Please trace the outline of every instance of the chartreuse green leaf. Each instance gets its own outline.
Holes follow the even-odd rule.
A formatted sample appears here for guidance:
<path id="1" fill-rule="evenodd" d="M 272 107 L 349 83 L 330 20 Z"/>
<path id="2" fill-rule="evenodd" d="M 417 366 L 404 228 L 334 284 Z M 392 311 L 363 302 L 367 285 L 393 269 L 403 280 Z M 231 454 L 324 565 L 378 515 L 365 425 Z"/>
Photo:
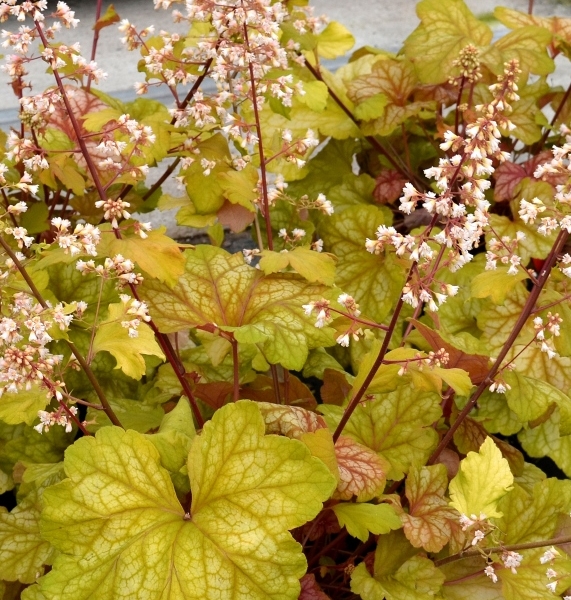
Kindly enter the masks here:
<path id="1" fill-rule="evenodd" d="M 571 398 L 567 395 L 544 380 L 527 377 L 518 371 L 505 372 L 504 379 L 512 388 L 507 390 L 505 394 L 509 408 L 523 421 L 532 421 L 541 417 L 549 408 L 550 404 L 555 403 L 560 409 L 561 413 L 566 419 L 567 429 L 571 424 Z"/>
<path id="2" fill-rule="evenodd" d="M 497 40 L 493 46 L 493 50 L 499 51 L 501 58 L 495 66 L 498 73 L 503 68 L 503 64 L 513 59 L 518 59 L 519 67 L 522 71 L 522 81 L 526 81 L 530 72 L 539 75 L 546 75 L 554 71 L 555 66 L 553 61 L 547 53 L 547 47 L 553 38 L 550 32 L 540 27 L 531 25 L 516 29 Z"/>
<path id="3" fill-rule="evenodd" d="M 387 475 L 387 479 L 400 480 L 411 465 L 425 463 L 437 442 L 438 437 L 431 425 L 441 417 L 440 395 L 430 392 L 419 392 L 411 385 L 404 385 L 387 394 L 381 394 L 373 400 L 357 406 L 344 430 L 344 434 L 378 453 L 390 462 L 391 468 Z M 330 405 L 320 405 L 319 409 L 324 414 L 330 429 L 334 430 L 339 422 L 344 411 L 342 407 Z"/>
<path id="4" fill-rule="evenodd" d="M 523 543 L 548 539 L 554 535 L 559 515 L 568 514 L 571 509 L 571 481 L 549 478 L 535 484 L 531 491 L 526 491 L 520 486 L 516 484 L 511 492 L 501 499 L 498 505 L 503 514 L 502 518 L 497 521 L 497 525 L 505 536 L 504 543 L 509 544 Z"/>
<path id="5" fill-rule="evenodd" d="M 305 94 L 299 97 L 299 100 L 305 104 L 313 111 L 320 112 L 326 109 L 329 92 L 325 83 L 316 80 L 314 81 L 303 82 L 303 89 Z"/>
<path id="6" fill-rule="evenodd" d="M 424 83 L 436 84 L 446 82 L 454 70 L 453 61 L 458 58 L 460 51 L 469 44 L 482 48 L 488 46 L 492 40 L 492 31 L 487 25 L 477 19 L 470 11 L 463 0 L 424 0 L 417 4 L 416 11 L 421 23 L 405 41 L 404 46 L 404 54 L 415 66 L 418 77 Z"/>
<path id="7" fill-rule="evenodd" d="M 197 144 L 199 152 L 194 162 L 185 170 L 183 177 L 188 195 L 199 214 L 204 215 L 216 212 L 222 205 L 224 201 L 224 187 L 220 175 L 233 171 L 229 165 L 231 159 L 227 140 L 219 133 Z M 205 176 L 205 169 L 201 164 L 202 160 L 212 162 L 216 165 Z"/>
<path id="8" fill-rule="evenodd" d="M 8 424 L 15 425 L 21 423 L 25 423 L 30 426 L 38 415 L 38 410 L 43 410 L 49 401 L 46 395 L 46 391 L 36 386 L 29 390 L 23 390 L 18 393 L 13 393 L 5 392 L 0 398 L 0 419 Z"/>
<path id="9" fill-rule="evenodd" d="M 145 374 L 146 367 L 143 355 L 153 355 L 162 359 L 166 358 L 155 339 L 153 332 L 148 325 L 141 323 L 138 328 L 138 336 L 134 338 L 129 337 L 128 329 L 121 325 L 121 321 L 125 320 L 125 306 L 121 303 L 109 305 L 107 321 L 97 327 L 93 345 L 93 352 L 107 351 L 117 360 L 117 366 L 128 376 L 138 380 Z"/>
<path id="10" fill-rule="evenodd" d="M 43 573 L 44 565 L 49 563 L 54 551 L 50 544 L 40 536 L 39 520 L 40 516 L 40 506 L 37 494 L 32 494 L 8 513 L 4 507 L 0 507 L 0 579 L 11 581 L 17 580 L 23 583 L 32 583 L 36 580 L 38 575 Z"/>
<path id="11" fill-rule="evenodd" d="M 149 276 L 158 280 L 172 287 L 183 273 L 185 260 L 177 242 L 165 235 L 165 226 L 149 232 L 144 240 L 139 235 L 123 236 L 120 240 L 110 235 L 104 235 L 102 245 L 97 251 L 102 255 L 112 256 L 118 254 L 133 261 Z"/>
<path id="12" fill-rule="evenodd" d="M 471 295 L 475 298 L 482 298 L 491 297 L 492 303 L 502 305 L 513 288 L 517 286 L 519 282 L 529 277 L 523 270 L 519 271 L 514 275 L 508 273 L 508 267 L 499 267 L 495 270 L 482 272 L 472 280 L 471 287 Z"/>
<path id="13" fill-rule="evenodd" d="M 131 429 L 143 433 L 156 428 L 160 425 L 164 415 L 163 409 L 159 406 L 128 398 L 114 398 L 109 400 L 111 407 L 119 420 L 125 429 Z M 104 411 L 88 408 L 88 431 L 93 433 L 102 427 L 108 426 L 112 424 Z"/>
<path id="14" fill-rule="evenodd" d="M 523 285 L 519 284 L 509 293 L 502 305 L 494 305 L 490 299 L 481 306 L 479 312 L 476 316 L 477 324 L 481 331 L 480 341 L 492 356 L 496 354 L 502 347 L 508 338 L 520 314 L 529 294 Z M 523 330 L 521 336 L 533 332 L 532 325 L 527 325 Z"/>
<path id="15" fill-rule="evenodd" d="M 104 28 L 112 25 L 112 24 L 120 21 L 120 17 L 116 12 L 113 4 L 110 4 L 107 8 L 104 14 L 98 19 L 93 27 L 97 32 Z"/>
<path id="16" fill-rule="evenodd" d="M 327 289 L 323 286 L 305 282 L 293 274 L 286 274 L 265 276 L 261 271 L 245 264 L 242 254 L 229 255 L 225 250 L 208 246 L 198 246 L 193 250 L 186 251 L 186 271 L 172 291 L 154 282 L 145 282 L 141 289 L 141 296 L 148 302 L 150 311 L 160 330 L 166 333 L 186 330 L 190 327 L 214 324 L 225 330 L 234 332 L 235 337 L 241 344 L 258 344 L 269 363 L 279 363 L 288 369 L 302 369 L 310 348 L 333 345 L 333 334 L 328 330 L 316 329 L 314 317 L 305 316 L 303 305 L 321 298 Z"/>
<path id="17" fill-rule="evenodd" d="M 444 575 L 434 565 L 432 561 L 424 557 L 416 556 L 417 550 L 412 548 L 401 531 L 394 531 L 389 534 L 379 538 L 375 556 L 374 576 L 370 575 L 364 561 L 355 569 L 351 577 L 351 590 L 360 595 L 363 600 L 432 600 L 438 593 L 444 581 Z"/>
<path id="18" fill-rule="evenodd" d="M 385 214 L 380 209 L 373 206 L 356 206 L 348 208 L 338 215 L 336 214 L 321 223 L 319 230 L 324 240 L 326 249 L 336 255 L 339 259 L 336 272 L 336 284 L 346 292 L 354 296 L 364 314 L 379 322 L 384 320 L 397 300 L 404 284 L 405 270 L 397 264 L 394 254 L 375 255 L 366 251 L 364 241 L 374 236 L 375 231 L 380 225 L 385 223 Z"/>
<path id="19" fill-rule="evenodd" d="M 527 224 L 519 218 L 520 202 L 523 198 L 529 201 L 535 197 L 539 198 L 548 206 L 552 205 L 553 199 L 553 188 L 548 183 L 540 181 L 533 181 L 526 177 L 518 186 L 516 199 L 509 203 L 514 216 L 513 220 L 503 215 L 491 215 L 490 220 L 494 233 L 486 236 L 488 241 L 492 236 L 500 238 L 507 236 L 511 239 L 515 239 L 518 232 L 524 233 L 525 237 L 518 242 L 517 253 L 522 259 L 522 264 L 526 264 L 530 258 L 546 258 L 552 246 L 556 236 L 554 232 L 547 236 L 539 234 L 537 230 L 539 223 Z"/>
<path id="20" fill-rule="evenodd" d="M 331 21 L 323 31 L 316 36 L 317 40 L 317 52 L 322 58 L 329 59 L 334 59 L 343 55 L 351 49 L 355 43 L 355 39 L 348 29 L 337 21 Z"/>
<path id="21" fill-rule="evenodd" d="M 46 600 L 46 597 L 42 593 L 39 584 L 35 584 L 30 586 L 23 590 L 21 596 L 21 600 Z"/>
<path id="22" fill-rule="evenodd" d="M 343 502 L 332 507 L 341 527 L 345 527 L 350 535 L 359 539 L 364 542 L 368 539 L 370 533 L 377 534 L 385 534 L 392 530 L 401 528 L 402 524 L 393 507 L 388 504 L 350 503 Z"/>
<path id="23" fill-rule="evenodd" d="M 527 490 L 516 484 L 513 490 L 499 502 L 499 507 L 503 513 L 503 517 L 497 521 L 497 525 L 502 534 L 503 543 L 507 545 L 542 541 L 557 536 L 562 516 L 568 514 L 571 508 L 571 482 L 567 480 L 559 480 L 551 478 L 536 483 L 532 488 Z M 497 570 L 504 598 L 511 600 L 528 600 L 553 598 L 553 593 L 546 588 L 546 565 L 539 562 L 544 549 L 522 551 L 523 559 L 515 575 L 508 569 Z M 564 590 L 569 584 L 569 563 L 565 561 L 558 561 L 552 566 L 558 573 L 558 591 Z"/>
<path id="24" fill-rule="evenodd" d="M 187 399 L 183 396 L 178 402 L 173 410 L 165 415 L 162 421 L 158 433 L 146 436 L 156 447 L 160 455 L 161 465 L 170 472 L 175 488 L 179 493 L 185 494 L 190 491 L 187 472 L 186 462 L 192 441 L 196 435 L 191 409 Z"/>
<path id="25" fill-rule="evenodd" d="M 434 106 L 429 102 L 410 102 L 409 97 L 415 88 L 418 80 L 415 70 L 411 62 L 407 60 L 388 59 L 374 63 L 371 73 L 357 77 L 347 85 L 349 98 L 356 104 L 355 113 L 358 118 L 369 122 L 364 125 L 363 130 L 366 134 L 388 135 L 409 118 L 417 114 L 423 109 Z"/>
<path id="26" fill-rule="evenodd" d="M 327 253 L 322 253 L 312 250 L 307 246 L 299 246 L 288 252 L 276 252 L 265 250 L 260 253 L 262 257 L 259 264 L 261 270 L 268 275 L 278 272 L 289 266 L 295 271 L 311 282 L 315 282 L 322 283 L 329 286 L 333 285 L 335 277 L 335 261 L 333 256 Z"/>
<path id="27" fill-rule="evenodd" d="M 547 588 L 546 577 L 546 565 L 541 563 L 540 559 L 544 553 L 545 548 L 540 548 L 523 553 L 524 557 L 521 567 L 517 569 L 515 574 L 509 569 L 498 569 L 498 577 L 501 582 L 501 587 L 504 600 L 553 600 L 555 594 Z M 557 584 L 556 599 L 559 595 L 559 592 L 564 591 L 571 584 L 571 579 L 567 562 L 559 562 L 554 565 L 557 570 L 558 579 Z"/>
<path id="28" fill-rule="evenodd" d="M 257 184 L 258 182 L 258 170 L 252 165 L 247 165 L 245 168 L 239 171 L 230 170 L 226 172 L 220 173 L 218 179 L 226 198 L 234 204 L 238 204 L 253 212 L 255 209 L 253 202 L 258 196 Z"/>
<path id="29" fill-rule="evenodd" d="M 278 436 L 265 436 L 263 420 L 255 403 L 243 401 L 221 408 L 193 443 L 188 459 L 193 503 L 188 514 L 179 504 L 167 471 L 160 466 L 158 452 L 152 443 L 140 434 L 111 427 L 100 430 L 94 438 L 82 438 L 66 452 L 65 465 L 69 478 L 45 491 L 41 535 L 60 551 L 52 571 L 40 580 L 42 593 L 50 600 L 161 598 L 165 600 L 181 600 L 215 598 L 296 600 L 300 590 L 299 579 L 305 572 L 306 564 L 301 547 L 287 531 L 315 517 L 335 486 L 334 478 L 320 461 L 312 457 L 301 442 Z"/>
<path id="30" fill-rule="evenodd" d="M 488 517 L 501 517 L 502 513 L 498 508 L 498 502 L 506 493 L 512 489 L 513 477 L 507 461 L 491 438 L 487 436 L 478 453 L 471 452 L 461 461 L 459 471 L 450 483 L 449 489 L 452 507 L 462 514 L 467 516 L 484 514 Z"/>

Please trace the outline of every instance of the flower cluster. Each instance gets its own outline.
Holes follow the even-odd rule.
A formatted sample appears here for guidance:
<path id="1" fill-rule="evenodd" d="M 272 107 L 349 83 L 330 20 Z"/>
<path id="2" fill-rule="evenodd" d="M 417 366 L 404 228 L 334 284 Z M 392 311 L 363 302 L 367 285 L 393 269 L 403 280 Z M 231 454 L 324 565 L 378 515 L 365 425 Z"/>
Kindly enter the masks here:
<path id="1" fill-rule="evenodd" d="M 509 265 L 508 274 L 513 275 L 517 274 L 520 268 L 524 268 L 521 264 L 521 258 L 517 253 L 518 245 L 525 237 L 525 233 L 517 231 L 515 239 L 512 239 L 508 236 L 502 236 L 501 239 L 491 238 L 488 244 L 488 249 L 486 253 L 486 270 L 496 270 L 498 261 L 504 265 Z"/>
<path id="2" fill-rule="evenodd" d="M 38 411 L 38 416 L 41 422 L 33 428 L 40 434 L 44 432 L 47 433 L 51 427 L 58 425 L 64 427 L 66 432 L 71 432 L 73 427 L 72 425 L 72 421 L 64 408 L 61 406 L 55 411 L 50 413 L 50 412 L 43 410 Z M 75 417 L 77 414 L 77 407 L 72 406 L 66 409 Z"/>
<path id="3" fill-rule="evenodd" d="M 369 322 L 360 318 L 361 314 L 358 304 L 353 297 L 345 293 L 338 296 L 337 302 L 341 307 L 341 309 L 332 307 L 330 301 L 323 299 L 302 306 L 306 315 L 309 316 L 315 311 L 317 315 L 315 327 L 320 328 L 330 324 L 336 328 L 338 333 L 336 340 L 338 344 L 344 347 L 348 347 L 351 339 L 358 341 L 362 335 L 368 335 L 368 330 L 361 328 L 363 324 L 368 326 L 377 327 L 375 323 Z M 340 315 L 338 319 L 332 323 L 333 319 L 333 315 Z"/>
<path id="4" fill-rule="evenodd" d="M 535 341 L 540 347 L 541 351 L 547 354 L 548 358 L 553 358 L 558 355 L 553 345 L 553 338 L 560 336 L 560 326 L 563 320 L 559 315 L 559 313 L 554 313 L 548 312 L 544 322 L 543 318 L 539 316 L 535 317 L 533 321 L 533 326 L 535 330 Z M 550 338 L 546 339 L 546 333 L 550 334 Z"/>
<path id="5" fill-rule="evenodd" d="M 103 264 L 96 264 L 94 260 L 85 261 L 81 260 L 77 260 L 76 268 L 83 275 L 93 273 L 105 279 L 113 279 L 117 280 L 117 286 L 120 288 L 130 285 L 138 285 L 142 283 L 144 277 L 139 273 L 135 273 L 135 265 L 130 259 L 125 259 L 122 255 L 118 254 L 111 258 L 106 258 Z"/>
<path id="6" fill-rule="evenodd" d="M 458 76 L 449 78 L 449 83 L 454 84 L 461 84 L 466 81 L 472 83 L 476 82 L 482 78 L 480 56 L 480 52 L 478 48 L 471 44 L 469 44 L 460 51 L 459 57 L 452 62 L 453 66 L 457 68 L 459 72 Z"/>
<path id="7" fill-rule="evenodd" d="M 0 396 L 4 392 L 16 393 L 23 389 L 29 390 L 34 385 L 40 385 L 48 390 L 48 399 L 55 394 L 52 386 L 48 385 L 55 368 L 61 363 L 63 356 L 51 354 L 47 346 L 53 340 L 50 330 L 55 327 L 65 332 L 69 327 L 77 308 L 74 304 L 66 307 L 60 303 L 53 307 L 44 307 L 22 292 L 18 292 L 13 297 L 9 305 L 9 314 L 0 319 Z"/>
<path id="8" fill-rule="evenodd" d="M 125 294 L 121 294 L 120 297 L 125 309 L 125 319 L 121 323 L 122 327 L 127 328 L 129 337 L 134 338 L 138 337 L 139 334 L 138 329 L 142 321 L 147 323 L 151 320 L 146 303 L 132 298 Z"/>
<path id="9" fill-rule="evenodd" d="M 438 292 L 442 297 L 436 296 L 433 287 L 435 271 L 441 267 L 447 267 L 453 272 L 472 260 L 472 250 L 478 247 L 490 221 L 488 211 L 490 204 L 485 198 L 484 193 L 490 186 L 489 176 L 494 172 L 493 160 L 504 161 L 508 156 L 500 148 L 500 130 L 510 130 L 514 127 L 505 115 L 511 110 L 510 102 L 518 101 L 516 78 L 520 72 L 517 60 L 511 60 L 506 66 L 503 74 L 498 79 L 498 83 L 489 87 L 494 97 L 488 104 L 475 107 L 481 116 L 466 127 L 464 137 L 450 130 L 445 133 L 441 149 L 454 154 L 450 157 L 440 159 L 439 166 L 424 170 L 428 179 L 434 179 L 437 192 L 421 192 L 409 183 L 404 186 L 399 208 L 408 215 L 420 205 L 432 218 L 431 225 L 418 235 L 403 235 L 391 227 L 382 226 L 376 231 L 377 240 L 366 239 L 366 249 L 370 252 L 379 254 L 392 245 L 398 256 L 409 258 L 415 265 L 403 294 L 403 300 L 415 308 L 421 303 L 428 303 L 431 310 L 436 310 L 450 292 L 443 286 Z M 437 223 L 441 229 L 439 233 L 433 235 L 433 229 Z"/>
<path id="10" fill-rule="evenodd" d="M 71 229 L 71 221 L 57 217 L 51 220 L 52 225 L 56 231 L 55 240 L 67 255 L 69 252 L 72 256 L 83 253 L 93 256 L 97 256 L 97 246 L 100 240 L 101 233 L 99 229 L 90 224 L 77 224 L 72 233 Z"/>

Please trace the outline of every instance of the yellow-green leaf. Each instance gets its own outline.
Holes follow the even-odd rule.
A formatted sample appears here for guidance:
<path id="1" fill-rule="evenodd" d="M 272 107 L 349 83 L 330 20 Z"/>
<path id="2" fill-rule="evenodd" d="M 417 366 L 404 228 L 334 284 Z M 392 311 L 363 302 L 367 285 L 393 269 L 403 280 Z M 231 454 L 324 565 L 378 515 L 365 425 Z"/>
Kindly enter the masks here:
<path id="1" fill-rule="evenodd" d="M 167 471 L 160 466 L 158 453 L 152 443 L 136 432 L 110 428 L 101 429 L 95 438 L 82 438 L 66 452 L 65 467 L 69 478 L 45 491 L 41 534 L 60 550 L 52 571 L 40 581 L 42 591 L 48 600 L 98 600 L 154 597 L 166 600 L 202 600 L 216 596 L 247 600 L 297 600 L 300 591 L 299 578 L 305 573 L 306 563 L 300 547 L 288 531 L 315 517 L 335 485 L 334 478 L 320 461 L 312 457 L 303 443 L 278 436 L 265 436 L 263 420 L 255 403 L 244 401 L 221 408 L 193 443 L 188 460 L 193 503 L 188 514 L 178 502 Z"/>
<path id="2" fill-rule="evenodd" d="M 504 373 L 505 380 L 511 387 L 505 394 L 510 409 L 523 421 L 532 421 L 541 417 L 548 409 L 550 404 L 554 403 L 559 406 L 561 414 L 565 417 L 568 431 L 571 424 L 571 398 L 566 394 L 544 380 L 530 377 L 515 371 Z"/>
<path id="3" fill-rule="evenodd" d="M 400 520 L 393 507 L 387 504 L 349 503 L 341 503 L 333 506 L 332 509 L 337 517 L 341 527 L 345 527 L 350 535 L 359 539 L 364 542 L 368 539 L 370 533 L 377 534 L 386 534 L 391 530 L 398 529 L 402 526 Z"/>
<path id="4" fill-rule="evenodd" d="M 512 489 L 513 477 L 507 461 L 491 438 L 487 436 L 478 453 L 471 452 L 460 462 L 460 469 L 457 474 L 452 480 L 449 487 L 451 500 L 450 505 L 464 515 L 468 516 L 475 515 L 479 517 L 482 513 L 488 517 L 501 517 L 502 513 L 498 508 L 498 502 L 506 493 Z"/>
<path id="5" fill-rule="evenodd" d="M 39 519 L 40 515 L 39 501 L 28 498 L 9 512 L 3 507 L 0 508 L 0 579 L 12 581 L 18 580 L 24 583 L 32 583 L 36 581 L 38 573 L 43 573 L 44 565 L 49 563 L 54 551 L 49 543 L 40 536 Z"/>
<path id="6" fill-rule="evenodd" d="M 103 255 L 111 256 L 119 254 L 135 262 L 148 275 L 172 287 L 183 273 L 185 260 L 177 242 L 165 235 L 166 227 L 160 227 L 159 229 L 149 232 L 144 240 L 137 235 L 127 236 L 117 239 L 109 235 L 104 237 L 103 245 L 97 250 Z"/>
<path id="7" fill-rule="evenodd" d="M 134 338 L 130 337 L 127 329 L 120 324 L 125 320 L 125 306 L 121 303 L 109 305 L 109 312 L 107 321 L 97 327 L 93 345 L 93 352 L 107 351 L 117 360 L 117 365 L 125 374 L 134 379 L 140 379 L 145 373 L 146 368 L 143 355 L 152 355 L 164 359 L 164 355 L 155 339 L 154 334 L 148 325 L 141 323 L 138 328 L 138 335 Z"/>
<path id="8" fill-rule="evenodd" d="M 382 94 L 375 94 L 357 105 L 355 108 L 355 115 L 357 119 L 366 121 L 376 119 L 382 116 L 389 101 L 386 95 Z"/>
<path id="9" fill-rule="evenodd" d="M 381 210 L 373 206 L 356 206 L 347 208 L 340 214 L 336 214 L 322 223 L 320 231 L 325 241 L 326 249 L 336 255 L 339 260 L 336 272 L 336 285 L 354 297 L 359 304 L 363 313 L 380 323 L 384 320 L 399 297 L 406 274 L 403 268 L 397 265 L 393 254 L 374 255 L 365 250 L 365 239 L 373 237 L 378 226 L 385 223 L 385 215 Z"/>
<path id="10" fill-rule="evenodd" d="M 392 555 L 388 561 L 384 560 L 387 548 L 379 543 L 375 557 L 375 573 L 374 577 L 370 575 L 364 561 L 355 569 L 351 577 L 351 590 L 359 595 L 364 600 L 430 600 L 436 597 L 444 581 L 444 575 L 436 568 L 431 560 L 418 556 L 410 557 L 410 552 L 401 551 L 393 546 L 389 551 Z M 387 566 L 383 569 L 378 568 L 383 562 Z"/>
<path id="11" fill-rule="evenodd" d="M 427 460 L 437 441 L 438 437 L 431 425 L 441 417 L 440 395 L 430 392 L 418 392 L 413 386 L 403 385 L 390 394 L 382 394 L 372 400 L 357 406 L 344 430 L 344 434 L 377 452 L 389 461 L 392 468 L 386 477 L 396 480 L 402 478 L 412 464 L 420 464 Z M 344 411 L 342 407 L 330 405 L 320 405 L 320 411 L 324 413 L 329 426 L 333 430 L 339 422 Z"/>
<path id="12" fill-rule="evenodd" d="M 252 211 L 256 210 L 255 209 L 253 202 L 258 196 L 257 184 L 258 182 L 258 172 L 256 168 L 249 164 L 245 168 L 239 171 L 230 170 L 219 174 L 218 179 L 225 196 L 228 200 L 234 204 L 238 204 Z"/>
<path id="13" fill-rule="evenodd" d="M 23 390 L 17 393 L 5 392 L 0 398 L 0 419 L 6 423 L 14 425 L 20 423 L 25 423 L 30 426 L 38 415 L 38 410 L 43 410 L 48 403 L 47 391 L 34 386 L 29 390 Z"/>
<path id="14" fill-rule="evenodd" d="M 495 65 L 497 73 L 503 71 L 503 63 L 516 58 L 519 62 L 519 67 L 522 71 L 522 81 L 526 81 L 529 73 L 540 75 L 546 75 L 552 72 L 555 67 L 554 63 L 547 53 L 547 47 L 551 41 L 552 37 L 551 33 L 545 29 L 535 26 L 527 26 L 517 29 L 500 38 L 494 45 L 492 49 L 499 50 L 501 57 L 500 64 Z"/>
<path id="15" fill-rule="evenodd" d="M 303 82 L 303 89 L 305 93 L 299 97 L 299 100 L 309 107 L 312 111 L 321 112 L 326 108 L 329 94 L 329 90 L 324 82 L 315 80 L 317 81 L 313 81 Z"/>
<path id="16" fill-rule="evenodd" d="M 269 363 L 280 363 L 288 369 L 302 369 L 310 348 L 334 344 L 332 331 L 315 328 L 315 318 L 306 316 L 302 306 L 311 301 L 319 300 L 328 288 L 323 286 L 304 282 L 296 274 L 286 274 L 265 276 L 261 271 L 245 264 L 242 254 L 229 255 L 225 250 L 208 246 L 198 246 L 193 250 L 186 251 L 186 271 L 172 291 L 152 281 L 143 283 L 140 294 L 148 302 L 150 311 L 161 331 L 168 333 L 203 325 L 212 324 L 233 332 L 238 342 L 259 344 Z"/>
<path id="17" fill-rule="evenodd" d="M 463 0 L 424 0 L 417 4 L 416 11 L 421 23 L 417 28 L 407 39 L 404 44 L 404 54 L 415 66 L 418 77 L 424 83 L 436 84 L 446 82 L 454 70 L 453 61 L 457 59 L 461 50 L 471 43 L 480 48 L 489 46 L 493 35 L 491 29 L 472 14 Z"/>
<path id="18" fill-rule="evenodd" d="M 337 21 L 331 21 L 323 31 L 317 35 L 317 49 L 318 53 L 322 58 L 329 59 L 333 59 L 343 55 L 351 49 L 355 43 L 355 39 L 348 29 Z"/>
<path id="19" fill-rule="evenodd" d="M 115 10 L 114 5 L 110 4 L 107 8 L 105 12 L 97 21 L 93 27 L 94 30 L 99 31 L 104 28 L 110 26 L 115 23 L 120 21 L 120 17 Z"/>
<path id="20" fill-rule="evenodd" d="M 318 282 L 329 286 L 333 285 L 335 277 L 335 262 L 334 257 L 327 253 L 320 253 L 310 249 L 308 246 L 299 246 L 290 251 L 284 252 L 276 252 L 265 250 L 261 252 L 260 268 L 265 274 L 269 275 L 280 271 L 289 266 L 295 271 L 311 282 Z"/>
<path id="21" fill-rule="evenodd" d="M 502 305 L 513 288 L 517 286 L 520 281 L 522 281 L 528 277 L 527 273 L 520 269 L 515 275 L 508 274 L 508 267 L 498 267 L 496 270 L 488 271 L 479 274 L 472 280 L 471 287 L 471 295 L 475 298 L 485 298 L 489 296 L 495 304 Z"/>

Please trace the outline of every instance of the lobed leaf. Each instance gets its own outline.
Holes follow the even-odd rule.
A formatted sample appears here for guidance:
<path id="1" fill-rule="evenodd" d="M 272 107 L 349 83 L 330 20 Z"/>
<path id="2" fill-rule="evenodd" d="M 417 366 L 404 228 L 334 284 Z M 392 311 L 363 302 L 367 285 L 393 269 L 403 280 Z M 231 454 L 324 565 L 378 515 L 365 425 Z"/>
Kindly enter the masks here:
<path id="1" fill-rule="evenodd" d="M 267 276 L 246 264 L 241 254 L 231 255 L 221 249 L 208 246 L 198 246 L 193 250 L 186 251 L 186 271 L 171 291 L 152 281 L 145 282 L 141 289 L 141 296 L 148 302 L 151 315 L 162 332 L 169 333 L 186 330 L 192 327 L 211 325 L 233 332 L 236 339 L 243 344 L 258 344 L 269 363 L 279 363 L 290 369 L 302 369 L 310 348 L 333 344 L 332 335 L 326 330 L 314 328 L 314 319 L 305 315 L 302 305 L 321 298 L 326 287 L 304 282 L 293 275 Z"/>
<path id="2" fill-rule="evenodd" d="M 299 578 L 305 573 L 305 560 L 300 548 L 287 531 L 315 517 L 336 484 L 324 464 L 310 456 L 304 445 L 297 441 L 275 436 L 264 436 L 264 424 L 256 404 L 242 401 L 220 409 L 193 442 L 188 461 L 193 503 L 188 514 L 179 504 L 167 471 L 160 466 L 158 452 L 150 441 L 136 432 L 110 428 L 101 429 L 94 438 L 82 438 L 67 451 L 65 465 L 69 479 L 45 491 L 41 534 L 61 551 L 52 571 L 40 580 L 42 592 L 48 600 L 125 599 L 158 596 L 164 599 L 202 599 L 216 596 L 250 599 L 296 600 L 300 590 Z"/>
<path id="3" fill-rule="evenodd" d="M 469 44 L 479 47 L 487 47 L 492 39 L 492 31 L 486 24 L 478 20 L 470 11 L 463 0 L 424 0 L 416 5 L 416 11 L 421 23 L 405 41 L 404 46 L 404 55 L 414 64 L 418 77 L 422 82 L 435 84 L 445 82 L 454 71 L 453 62 L 459 55 L 460 51 Z"/>
<path id="4" fill-rule="evenodd" d="M 392 530 L 401 528 L 401 523 L 393 507 L 388 504 L 346 503 L 341 503 L 333 506 L 332 509 L 339 521 L 339 525 L 346 528 L 349 534 L 359 539 L 365 543 L 369 537 L 369 532 L 378 535 L 387 533 Z"/>
<path id="5" fill-rule="evenodd" d="M 458 513 L 448 505 L 448 501 L 444 498 L 448 485 L 448 479 L 446 467 L 441 464 L 430 466 L 412 468 L 406 480 L 405 494 L 409 502 L 409 512 L 400 514 L 404 532 L 407 538 L 414 547 L 421 548 L 429 552 L 439 552 L 447 544 L 458 525 Z"/>
<path id="6" fill-rule="evenodd" d="M 450 505 L 462 514 L 467 516 L 484 514 L 488 517 L 501 517 L 502 513 L 498 508 L 498 502 L 506 493 L 512 489 L 513 479 L 508 463 L 492 440 L 489 436 L 481 446 L 479 453 L 469 452 L 466 458 L 461 461 L 459 473 L 451 480 L 449 488 L 451 500 Z"/>

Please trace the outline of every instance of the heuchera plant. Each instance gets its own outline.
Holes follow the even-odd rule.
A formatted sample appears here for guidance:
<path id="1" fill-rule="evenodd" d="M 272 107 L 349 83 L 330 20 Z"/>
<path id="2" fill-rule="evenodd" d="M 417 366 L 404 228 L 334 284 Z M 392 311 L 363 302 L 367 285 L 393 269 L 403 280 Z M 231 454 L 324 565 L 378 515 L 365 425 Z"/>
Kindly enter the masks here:
<path id="1" fill-rule="evenodd" d="M 173 10 L 177 34 L 126 22 L 99 1 L 91 57 L 58 42 L 59 30 L 78 23 L 63 1 L 50 14 L 46 0 L 0 1 L 5 70 L 20 101 L 20 126 L 2 134 L 0 173 L 0 482 L 0 598 L 32 600 L 296 600 L 334 599 L 393 600 L 537 600 L 571 596 L 571 482 L 571 312 L 571 178 L 571 92 L 548 84 L 555 57 L 571 59 L 571 19 L 538 16 L 502 8 L 493 14 L 510 32 L 494 41 L 490 26 L 470 13 L 462 0 L 424 0 L 416 6 L 420 22 L 397 55 L 370 46 L 355 50 L 334 73 L 325 65 L 351 51 L 355 39 L 342 25 L 313 15 L 305 0 L 155 0 L 156 9 Z M 95 62 L 99 30 L 117 24 L 127 49 L 141 54 L 137 101 L 124 103 L 96 89 L 105 74 Z M 211 243 L 192 245 L 168 238 L 164 227 L 153 230 L 143 215 L 154 209 L 175 211 L 177 224 L 204 231 Z M 25 69 L 31 60 L 44 61 L 55 82 L 45 92 L 32 88 Z M 173 96 L 168 106 L 144 97 L 149 88 L 162 86 Z M 233 254 L 223 248 L 229 240 L 245 247 Z"/>

